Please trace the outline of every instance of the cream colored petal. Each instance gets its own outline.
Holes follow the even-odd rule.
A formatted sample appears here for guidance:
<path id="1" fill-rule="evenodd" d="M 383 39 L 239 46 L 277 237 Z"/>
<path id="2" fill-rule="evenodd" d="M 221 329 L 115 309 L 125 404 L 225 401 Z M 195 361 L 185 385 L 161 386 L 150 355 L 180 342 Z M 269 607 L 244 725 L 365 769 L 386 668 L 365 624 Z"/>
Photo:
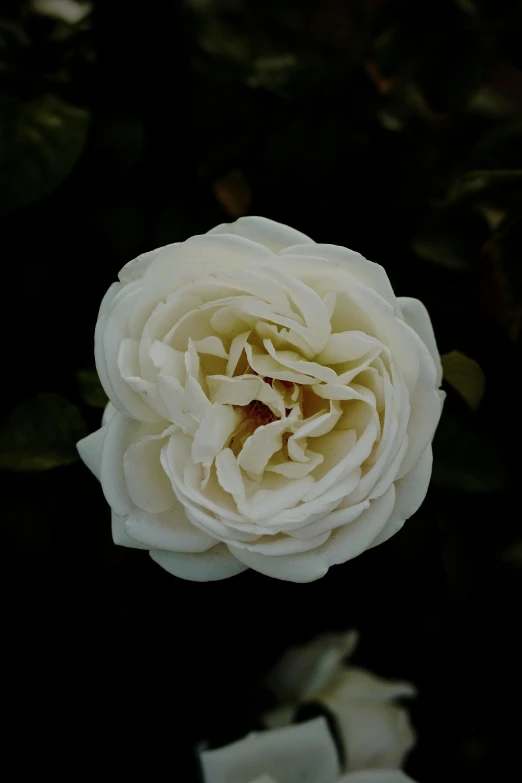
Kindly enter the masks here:
<path id="1" fill-rule="evenodd" d="M 117 411 L 117 408 L 110 402 L 108 402 L 104 410 L 102 418 L 102 426 L 105 426 L 107 424 Z"/>
<path id="2" fill-rule="evenodd" d="M 300 373 L 303 373 L 326 383 L 337 381 L 337 374 L 330 368 L 317 363 L 303 360 L 297 352 L 284 350 L 280 351 L 276 350 L 270 339 L 264 339 L 263 343 L 269 355 L 273 357 L 280 365 L 287 367 Z"/>
<path id="3" fill-rule="evenodd" d="M 348 475 L 355 469 L 361 466 L 370 453 L 375 440 L 376 426 L 372 420 L 363 435 L 354 444 L 354 437 L 353 430 L 347 431 L 339 431 L 335 430 L 322 438 L 320 451 L 325 454 L 325 460 L 319 469 L 324 475 L 315 483 L 306 496 L 304 500 L 311 500 L 319 496 L 331 487 L 344 476 Z M 332 466 L 331 457 L 338 454 L 339 459 Z M 315 445 L 320 442 L 316 441 Z"/>
<path id="4" fill-rule="evenodd" d="M 398 300 L 406 323 L 415 330 L 428 349 L 436 367 L 437 376 L 436 383 L 439 387 L 442 379 L 442 369 L 440 357 L 436 342 L 432 324 L 427 310 L 423 303 L 416 299 L 408 297 L 400 297 Z"/>
<path id="5" fill-rule="evenodd" d="M 372 543 L 372 547 L 381 544 L 390 538 L 403 527 L 405 521 L 415 514 L 423 502 L 427 493 L 431 476 L 433 458 L 431 444 L 426 449 L 419 461 L 405 477 L 395 482 L 396 502 L 393 513 L 383 529 Z"/>
<path id="6" fill-rule="evenodd" d="M 323 350 L 317 355 L 316 360 L 322 364 L 335 364 L 360 359 L 370 351 L 374 349 L 376 345 L 375 339 L 359 331 L 354 330 L 331 334 L 327 341 Z"/>
<path id="7" fill-rule="evenodd" d="M 305 454 L 309 462 L 304 463 L 300 463 L 289 460 L 274 464 L 268 464 L 265 469 L 268 472 L 279 474 L 287 478 L 297 479 L 305 476 L 312 472 L 314 469 L 324 461 L 324 455 L 307 450 Z"/>
<path id="8" fill-rule="evenodd" d="M 353 653 L 358 643 L 358 633 L 352 630 L 344 633 L 330 633 L 321 635 L 304 644 L 288 648 L 268 676 L 267 683 L 280 702 L 302 702 L 310 699 L 326 685 Z"/>
<path id="9" fill-rule="evenodd" d="M 331 706 L 337 711 L 342 711 L 344 705 L 356 702 L 362 702 L 373 703 L 377 705 L 403 698 L 414 698 L 417 694 L 416 688 L 409 682 L 384 679 L 367 670 L 352 666 L 347 666 L 338 669 L 332 678 L 325 682 L 318 695 L 320 701 Z"/>
<path id="10" fill-rule="evenodd" d="M 184 353 L 173 349 L 165 343 L 159 340 L 155 340 L 151 345 L 149 351 L 149 355 L 152 362 L 159 371 L 165 374 L 173 377 L 183 384 L 185 381 L 186 373 Z"/>
<path id="11" fill-rule="evenodd" d="M 167 247 L 162 247 L 142 254 L 125 265 L 120 271 L 118 277 L 124 283 L 128 283 L 142 278 L 149 267 L 160 252 L 164 251 Z"/>
<path id="12" fill-rule="evenodd" d="M 212 234 L 198 235 L 190 238 L 184 242 L 172 244 L 161 249 L 145 271 L 145 278 L 158 278 L 178 270 L 189 272 L 197 262 L 209 264 L 209 271 L 217 270 L 221 267 L 240 269 L 255 264 L 263 263 L 272 257 L 272 252 L 260 244 L 245 237 L 228 233 L 220 236 L 217 232 Z"/>
<path id="13" fill-rule="evenodd" d="M 346 767 L 348 771 L 371 769 L 392 769 L 401 767 L 415 743 L 415 735 L 411 726 L 406 710 L 388 702 L 379 704 L 330 698 L 326 700 L 320 699 L 336 717 L 336 722 L 344 744 L 347 761 Z"/>
<path id="14" fill-rule="evenodd" d="M 238 464 L 242 469 L 254 474 L 261 474 L 264 470 L 269 459 L 278 451 L 282 448 L 282 434 L 290 429 L 292 419 L 283 418 L 272 422 L 268 424 L 257 427 L 252 435 L 247 438 L 237 459 Z"/>
<path id="15" fill-rule="evenodd" d="M 311 245 L 315 244 L 308 236 L 288 226 L 264 217 L 250 216 L 240 218 L 233 223 L 223 223 L 210 230 L 208 234 L 212 235 L 219 234 L 232 234 L 241 236 L 261 244 L 276 253 L 292 245 L 303 244 Z"/>
<path id="16" fill-rule="evenodd" d="M 125 525 L 127 517 L 121 517 L 112 512 L 111 518 L 112 536 L 114 544 L 129 548 L 142 549 L 140 550 L 148 549 L 148 546 L 143 544 L 132 538 L 125 532 Z"/>
<path id="17" fill-rule="evenodd" d="M 235 559 L 223 544 L 219 544 L 207 551 L 194 554 L 190 553 L 172 552 L 160 550 L 150 550 L 150 556 L 155 562 L 171 574 L 185 580 L 201 582 L 222 580 L 236 575 L 246 570 L 246 566 Z"/>
<path id="18" fill-rule="evenodd" d="M 95 329 L 95 357 L 96 369 L 102 385 L 108 397 L 115 399 L 115 393 L 108 375 L 106 359 L 103 343 L 103 335 L 110 316 L 114 300 L 124 286 L 120 283 L 112 283 L 103 298 L 99 310 L 98 317 Z"/>
<path id="19" fill-rule="evenodd" d="M 296 441 L 308 437 L 322 437 L 334 429 L 342 414 L 342 407 L 338 401 L 330 401 L 329 411 L 323 413 L 320 411 L 312 416 L 296 423 L 297 431 L 291 436 L 290 440 Z"/>
<path id="20" fill-rule="evenodd" d="M 200 756 L 205 783 L 245 783 L 263 775 L 268 775 L 283 783 L 335 783 L 339 773 L 339 766 L 335 747 L 325 719 L 321 717 L 310 721 L 270 731 L 252 733 L 239 741 L 219 749 L 203 752 Z"/>
<path id="21" fill-rule="evenodd" d="M 120 351 L 123 350 L 125 357 L 125 366 L 134 359 L 128 350 L 132 343 L 126 343 L 122 349 L 122 343 L 127 340 L 131 340 L 129 322 L 135 308 L 147 308 L 149 300 L 140 289 L 136 289 L 124 296 L 112 309 L 107 318 L 100 318 L 95 333 L 95 346 L 96 366 L 103 385 L 108 378 L 109 388 L 105 389 L 111 401 L 116 407 L 137 420 L 154 422 L 159 419 L 158 414 L 147 405 L 122 377 L 120 369 L 121 362 Z"/>
<path id="22" fill-rule="evenodd" d="M 134 540 L 143 544 L 149 549 L 157 549 L 175 552 L 186 552 L 195 553 L 207 551 L 216 545 L 216 540 L 195 527 L 188 520 L 182 505 L 176 498 L 173 506 L 167 511 L 160 514 L 151 514 L 136 508 L 127 518 L 125 524 L 125 532 Z"/>
<path id="23" fill-rule="evenodd" d="M 161 464 L 160 457 L 165 438 L 169 437 L 174 428 L 170 427 L 159 435 L 148 435 L 130 445 L 124 456 L 124 472 L 127 489 L 131 501 L 140 509 L 154 514 L 164 512 L 171 508 L 175 500 L 171 483 Z"/>
<path id="24" fill-rule="evenodd" d="M 328 540 L 321 547 L 300 554 L 271 557 L 242 550 L 235 551 L 236 557 L 249 567 L 268 576 L 288 581 L 304 583 L 314 581 L 324 576 L 331 565 L 342 563 L 360 554 L 366 549 L 384 526 L 393 509 L 394 501 L 394 490 L 393 485 L 386 495 L 371 503 L 369 508 L 352 524 L 334 531 Z"/>
<path id="25" fill-rule="evenodd" d="M 386 301 L 394 307 L 396 306 L 396 299 L 388 277 L 383 267 L 366 259 L 359 253 L 340 246 L 327 244 L 314 244 L 312 248 L 306 245 L 302 245 L 298 247 L 292 247 L 283 251 L 281 255 L 287 254 L 305 256 L 313 255 L 334 263 L 354 276 L 364 284 L 375 291 Z"/>
<path id="26" fill-rule="evenodd" d="M 192 460 L 196 463 L 210 464 L 228 442 L 234 431 L 243 419 L 242 413 L 232 406 L 213 403 L 208 409 L 198 429 L 195 434 L 192 446 Z"/>
<path id="27" fill-rule="evenodd" d="M 410 396 L 410 416 L 408 424 L 408 448 L 396 478 L 403 478 L 414 466 L 433 439 L 442 411 L 442 402 L 436 389 L 429 391 L 416 392 Z"/>
<path id="28" fill-rule="evenodd" d="M 203 475 L 202 465 L 194 465 L 191 458 L 192 438 L 177 432 L 171 436 L 162 451 L 161 458 L 162 464 L 172 483 L 175 492 L 179 500 L 186 506 L 192 504 L 205 508 L 219 519 L 227 521 L 240 523 L 244 521 L 244 517 L 237 512 L 236 504 L 220 487 L 221 495 L 211 491 L 213 488 L 210 481 L 203 493 L 200 486 L 200 479 Z"/>
<path id="29" fill-rule="evenodd" d="M 131 419 L 118 412 L 113 417 L 107 425 L 101 453 L 100 473 L 102 488 L 107 501 L 115 513 L 122 517 L 127 515 L 132 509 L 133 505 L 127 491 L 124 472 L 124 455 L 131 444 L 148 432 L 142 424 Z M 158 434 L 157 430 L 150 433 L 150 429 L 148 434 Z M 148 424 L 149 428 L 154 426 Z"/>
<path id="30" fill-rule="evenodd" d="M 100 474 L 102 447 L 106 429 L 106 426 L 104 426 L 77 442 L 76 447 L 82 460 L 96 477 L 100 481 Z"/>
<path id="31" fill-rule="evenodd" d="M 285 290 L 292 303 L 294 316 L 298 312 L 308 330 L 307 340 L 316 353 L 320 352 L 324 347 L 331 333 L 330 315 L 320 295 L 311 287 L 302 282 L 298 277 L 284 275 L 275 265 L 271 264 L 263 268 L 264 275 Z"/>
<path id="32" fill-rule="evenodd" d="M 327 541 L 330 535 L 330 531 L 326 531 L 315 537 L 303 538 L 295 538 L 285 535 L 260 537 L 256 541 L 250 542 L 228 541 L 230 551 L 233 552 L 237 549 L 244 549 L 264 555 L 269 556 L 274 556 L 289 555 L 304 552 L 318 547 Z"/>
<path id="33" fill-rule="evenodd" d="M 289 534 L 296 537 L 305 538 L 318 535 L 328 530 L 332 531 L 340 527 L 343 527 L 352 523 L 368 509 L 371 501 L 367 500 L 341 509 L 335 509 L 339 504 L 338 499 L 337 502 L 330 511 L 320 518 L 298 529 L 290 531 Z M 349 487 L 345 488 L 349 491 Z"/>
<path id="34" fill-rule="evenodd" d="M 300 333 L 293 329 L 275 325 L 262 320 L 258 320 L 255 325 L 255 333 L 262 339 L 270 339 L 276 348 L 281 349 L 291 348 L 296 349 L 305 358 L 312 359 L 314 355 L 314 351 L 303 335 L 303 333 L 307 334 L 302 326 L 299 327 Z"/>
<path id="35" fill-rule="evenodd" d="M 414 783 L 416 782 L 399 769 L 378 769 L 376 770 L 365 770 L 353 772 L 343 775 L 337 779 L 336 783 Z"/>
<path id="36" fill-rule="evenodd" d="M 314 479 L 309 476 L 295 480 L 288 480 L 281 476 L 272 475 L 268 478 L 275 478 L 280 479 L 280 486 L 276 489 L 261 489 L 255 492 L 251 500 L 239 506 L 241 512 L 250 520 L 258 521 L 267 520 L 275 516 L 284 509 L 291 508 L 300 502 L 314 484 Z M 266 476 L 263 487 L 269 482 Z"/>
<path id="37" fill-rule="evenodd" d="M 257 373 L 263 377 L 268 377 L 304 385 L 314 385 L 317 379 L 290 369 L 281 364 L 260 349 L 247 344 L 245 348 L 250 366 Z"/>
<path id="38" fill-rule="evenodd" d="M 233 337 L 230 347 L 226 371 L 226 376 L 233 376 L 235 372 L 246 344 L 251 333 L 250 331 L 246 331 Z"/>
<path id="39" fill-rule="evenodd" d="M 220 375 L 211 375 L 206 377 L 211 402 L 240 406 L 245 406 L 254 400 L 258 400 L 266 404 L 277 416 L 285 416 L 285 405 L 281 394 L 257 375 L 249 374 L 231 377 Z"/>
<path id="40" fill-rule="evenodd" d="M 188 378 L 184 388 L 175 378 L 159 373 L 157 378 L 156 385 L 159 397 L 165 407 L 168 416 L 168 420 L 176 424 L 185 432 L 194 435 L 207 412 L 212 405 L 197 380 L 193 378 Z"/>
<path id="41" fill-rule="evenodd" d="M 350 386 L 346 386 L 339 383 L 325 383 L 315 385 L 312 387 L 315 394 L 319 397 L 330 400 L 359 400 L 368 403 L 376 408 L 376 402 L 373 393 L 370 389 L 361 386 L 357 384 L 353 384 Z"/>
<path id="42" fill-rule="evenodd" d="M 245 501 L 245 488 L 242 474 L 235 456 L 230 448 L 225 448 L 217 455 L 215 463 L 218 482 L 224 490 L 233 496 L 237 502 Z"/>
<path id="43" fill-rule="evenodd" d="M 395 488 L 393 484 L 386 494 L 377 499 L 370 502 L 369 508 L 350 524 L 337 528 L 332 535 L 330 540 L 332 548 L 330 555 L 332 565 L 342 563 L 360 554 L 369 548 L 385 525 L 393 512 L 395 501 Z"/>

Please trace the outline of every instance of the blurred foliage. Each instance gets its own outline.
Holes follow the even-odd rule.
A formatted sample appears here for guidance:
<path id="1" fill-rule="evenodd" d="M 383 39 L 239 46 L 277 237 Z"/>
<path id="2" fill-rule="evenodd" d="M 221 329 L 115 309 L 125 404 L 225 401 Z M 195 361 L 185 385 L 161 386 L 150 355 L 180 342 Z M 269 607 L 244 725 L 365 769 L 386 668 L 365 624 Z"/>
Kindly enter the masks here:
<path id="1" fill-rule="evenodd" d="M 90 406 L 98 408 L 103 408 L 107 405 L 108 399 L 102 386 L 95 368 L 89 369 L 77 370 L 76 377 L 82 399 Z"/>
<path id="2" fill-rule="evenodd" d="M 78 409 L 61 396 L 54 394 L 45 394 L 41 393 L 20 403 L 13 411 L 5 424 L 0 431 L 0 467 L 16 470 L 44 470 L 76 461 L 78 456 L 75 446 L 76 442 L 87 434 L 85 425 Z"/>
<path id="3" fill-rule="evenodd" d="M 84 419 L 90 432 L 98 426 L 105 397 L 91 368 L 93 329 L 101 297 L 123 263 L 152 247 L 177 241 L 244 214 L 261 214 L 294 226 L 317 240 L 350 246 L 385 266 L 397 294 L 417 296 L 428 306 L 443 359 L 447 397 L 435 441 L 433 479 L 425 504 L 395 537 L 309 586 L 272 585 L 250 573 L 241 577 L 246 592 L 262 590 L 270 609 L 242 615 L 240 645 L 237 640 L 237 586 L 221 583 L 200 592 L 205 617 L 190 610 L 198 585 L 180 585 L 135 552 L 112 547 L 105 503 L 89 472 L 73 465 L 44 474 L 10 473 L 6 494 L 5 551 L 11 554 L 15 584 L 29 557 L 39 586 L 26 613 L 55 606 L 56 619 L 69 632 L 71 617 L 93 625 L 103 648 L 77 643 L 89 671 L 93 659 L 105 667 L 107 644 L 114 660 L 144 659 L 166 680 L 177 667 L 206 694 L 205 703 L 175 686 L 187 749 L 203 736 L 235 736 L 254 724 L 263 675 L 286 644 L 335 627 L 362 627 L 361 663 L 377 671 L 415 681 L 421 693 L 414 717 L 421 740 L 408 768 L 412 777 L 429 783 L 453 774 L 475 781 L 520 778 L 520 635 L 522 509 L 516 484 L 522 428 L 517 382 L 522 362 L 522 2 L 508 0 L 187 0 L 145 7 L 122 2 L 97 2 L 68 18 L 41 12 L 46 0 L 10 0 L 0 14 L 0 172 L 3 268 L 8 276 L 4 364 L 9 413 L 2 438 L 1 465 L 19 472 L 72 461 Z M 119 681 L 137 683 L 133 667 Z"/>
<path id="4" fill-rule="evenodd" d="M 476 410 L 479 406 L 484 393 L 485 381 L 483 372 L 478 363 L 458 351 L 452 351 L 441 356 L 444 377 L 445 381 L 451 385 L 461 396 L 467 403 L 472 410 Z"/>

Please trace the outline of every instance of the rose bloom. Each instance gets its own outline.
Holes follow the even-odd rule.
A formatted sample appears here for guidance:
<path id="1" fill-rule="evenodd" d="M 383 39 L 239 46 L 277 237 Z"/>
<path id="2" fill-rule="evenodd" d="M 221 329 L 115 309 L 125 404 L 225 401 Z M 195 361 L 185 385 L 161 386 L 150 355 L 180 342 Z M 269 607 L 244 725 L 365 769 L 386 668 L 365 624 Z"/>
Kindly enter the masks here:
<path id="1" fill-rule="evenodd" d="M 264 218 L 249 217 L 142 255 L 124 267 L 102 301 L 95 333 L 96 366 L 109 401 L 102 428 L 77 444 L 81 457 L 99 478 L 112 512 L 113 539 L 117 544 L 150 550 L 151 557 L 173 575 L 199 581 L 222 579 L 250 568 L 276 578 L 304 583 L 324 576 L 331 565 L 343 563 L 393 536 L 422 503 L 429 485 L 432 463 L 431 442 L 442 410 L 441 365 L 429 316 L 419 300 L 395 297 L 384 269 L 345 247 L 316 243 L 296 230 Z"/>
<path id="2" fill-rule="evenodd" d="M 415 783 L 401 771 L 396 769 L 371 769 L 340 775 L 339 761 L 336 749 L 324 718 L 318 718 L 310 721 L 270 731 L 252 733 L 243 739 L 222 748 L 202 752 L 201 759 L 204 783 Z"/>
<path id="3" fill-rule="evenodd" d="M 353 772 L 361 770 L 394 769 L 402 767 L 407 756 L 414 746 L 416 738 L 406 709 L 398 701 L 417 695 L 414 686 L 409 682 L 385 680 L 366 670 L 346 663 L 358 643 L 358 634 L 354 631 L 344 633 L 335 633 L 319 636 L 307 644 L 288 649 L 270 674 L 268 683 L 280 702 L 280 706 L 264 716 L 264 724 L 271 728 L 281 727 L 295 720 L 299 707 L 307 702 L 326 706 L 335 721 L 338 736 L 344 751 L 343 772 Z"/>

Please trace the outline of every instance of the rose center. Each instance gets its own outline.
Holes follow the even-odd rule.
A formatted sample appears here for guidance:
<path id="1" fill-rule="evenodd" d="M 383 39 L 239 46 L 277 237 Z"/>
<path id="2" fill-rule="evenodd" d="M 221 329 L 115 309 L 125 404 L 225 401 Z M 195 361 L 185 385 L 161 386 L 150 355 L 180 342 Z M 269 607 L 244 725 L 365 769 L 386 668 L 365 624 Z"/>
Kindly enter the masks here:
<path id="1" fill-rule="evenodd" d="M 247 418 L 255 424 L 255 427 L 266 425 L 276 420 L 277 416 L 270 409 L 266 404 L 257 400 L 253 400 L 245 406 L 242 406 Z"/>

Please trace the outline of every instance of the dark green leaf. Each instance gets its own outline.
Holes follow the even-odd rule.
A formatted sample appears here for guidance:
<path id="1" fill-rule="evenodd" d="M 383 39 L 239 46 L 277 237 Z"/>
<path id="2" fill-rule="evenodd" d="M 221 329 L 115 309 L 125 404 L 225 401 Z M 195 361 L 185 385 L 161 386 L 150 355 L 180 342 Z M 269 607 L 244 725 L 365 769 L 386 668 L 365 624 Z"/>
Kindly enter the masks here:
<path id="1" fill-rule="evenodd" d="M 0 467 L 17 471 L 32 470 L 44 470 L 76 461 L 78 457 L 76 446 L 77 441 L 86 435 L 85 425 L 78 408 L 57 394 L 39 394 L 19 404 L 11 413 L 0 432 Z"/>
<path id="2" fill-rule="evenodd" d="M 69 104 L 51 93 L 40 98 L 25 102 L 3 99 L 0 105 L 0 210 L 4 212 L 36 201 L 53 191 L 72 171 L 84 147 L 88 125 L 88 114 L 86 110 Z"/>
<path id="3" fill-rule="evenodd" d="M 484 374 L 479 364 L 474 360 L 458 351 L 454 350 L 441 356 L 444 379 L 448 383 L 459 393 L 472 410 L 476 410 L 479 406 L 484 393 L 485 381 Z"/>
<path id="4" fill-rule="evenodd" d="M 78 384 L 82 397 L 87 404 L 94 407 L 103 408 L 107 405 L 108 399 L 101 384 L 97 373 L 95 369 L 86 369 L 84 370 L 79 370 L 76 374 Z"/>

